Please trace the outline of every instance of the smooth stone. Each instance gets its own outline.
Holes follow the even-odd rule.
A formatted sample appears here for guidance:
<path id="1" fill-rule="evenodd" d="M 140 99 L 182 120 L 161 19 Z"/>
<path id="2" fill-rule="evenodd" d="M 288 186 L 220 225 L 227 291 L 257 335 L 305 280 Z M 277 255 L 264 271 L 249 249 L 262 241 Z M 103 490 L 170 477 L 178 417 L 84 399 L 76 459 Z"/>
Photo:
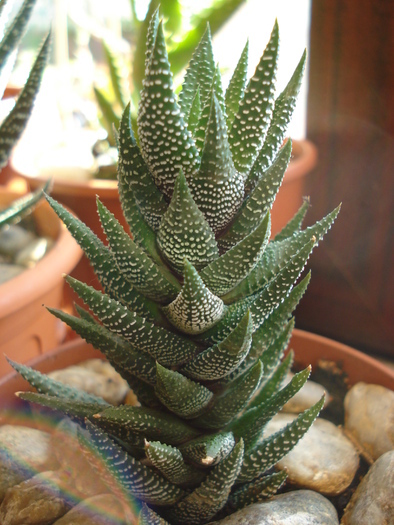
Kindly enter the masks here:
<path id="1" fill-rule="evenodd" d="M 50 434 L 46 432 L 32 428 L 14 425 L 4 425 L 0 427 L 0 464 L 15 466 L 15 468 L 29 469 L 35 471 L 43 471 L 57 467 L 58 463 L 50 447 Z"/>
<path id="2" fill-rule="evenodd" d="M 343 525 L 394 525 L 394 451 L 390 451 L 382 455 L 372 466 L 357 488 L 345 510 L 341 523 Z"/>
<path id="3" fill-rule="evenodd" d="M 63 470 L 67 471 L 73 480 L 73 484 L 77 493 L 81 495 L 81 499 L 87 498 L 102 493 L 108 492 L 108 488 L 93 469 L 89 462 L 85 457 L 78 439 L 78 425 L 70 420 L 66 418 L 59 423 L 51 437 L 51 444 L 52 450 Z"/>
<path id="4" fill-rule="evenodd" d="M 360 446 L 361 450 L 368 456 L 374 460 L 378 459 L 384 453 L 394 449 L 394 392 L 380 385 L 368 384 L 360 382 L 352 387 L 347 394 L 344 401 L 345 413 L 345 430 Z"/>
<path id="5" fill-rule="evenodd" d="M 81 367 L 92 371 L 112 379 L 116 383 L 119 385 L 119 403 L 123 401 L 130 389 L 128 384 L 109 362 L 102 359 L 94 358 L 82 362 L 77 365 Z"/>
<path id="6" fill-rule="evenodd" d="M 288 474 L 288 481 L 298 487 L 313 490 L 329 496 L 339 495 L 351 484 L 359 465 L 359 456 L 354 446 L 341 430 L 332 423 L 323 419 L 317 419 L 309 430 L 299 442 L 277 465 L 279 469 L 286 469 Z M 275 416 L 267 425 L 264 431 L 264 437 L 274 433 L 294 420 L 296 416 L 282 413 Z"/>
<path id="7" fill-rule="evenodd" d="M 20 226 L 16 225 L 11 225 L 1 229 L 0 234 L 0 252 L 6 255 L 13 256 L 21 250 L 36 238 L 32 232 L 25 229 Z"/>
<path id="8" fill-rule="evenodd" d="M 51 243 L 49 239 L 43 237 L 35 239 L 31 242 L 20 251 L 18 253 L 15 258 L 15 263 L 22 266 L 30 268 L 34 266 L 42 259 L 49 249 L 51 245 Z"/>
<path id="9" fill-rule="evenodd" d="M 22 473 L 15 469 L 9 467 L 5 465 L 0 463 L 0 505 L 3 500 L 8 489 L 20 483 L 25 479 Z"/>
<path id="10" fill-rule="evenodd" d="M 331 502 L 321 495 L 315 492 L 307 490 L 299 490 L 276 496 L 265 502 L 255 504 L 248 506 L 241 510 L 215 523 L 217 525 L 339 525 L 338 517 L 335 509 Z"/>
<path id="11" fill-rule="evenodd" d="M 322 396 L 326 393 L 325 406 L 328 405 L 330 398 L 329 394 L 323 386 L 309 379 L 296 395 L 286 403 L 283 408 L 283 412 L 292 413 L 300 413 L 307 409 L 320 400 Z M 287 375 L 284 385 L 288 384 L 294 376 L 293 372 Z"/>
<path id="12" fill-rule="evenodd" d="M 136 516 L 125 511 L 118 498 L 110 494 L 104 494 L 92 497 L 84 501 L 77 505 L 61 518 L 54 523 L 54 525 L 128 525 L 136 522 Z"/>
<path id="13" fill-rule="evenodd" d="M 8 264 L 0 263 L 0 284 L 1 284 L 10 280 L 22 273 L 26 269 L 23 267 L 12 264 Z"/>
<path id="14" fill-rule="evenodd" d="M 54 521 L 62 516 L 69 510 L 70 506 L 65 500 L 64 493 L 60 487 L 64 486 L 63 474 L 57 472 L 49 471 L 37 475 L 13 487 L 8 490 L 0 507 L 0 521 L 1 525 L 51 525 Z"/>
<path id="15" fill-rule="evenodd" d="M 102 374 L 81 366 L 71 366 L 64 369 L 54 371 L 47 375 L 51 378 L 71 386 L 78 388 L 87 392 L 101 397 L 113 405 L 119 405 L 125 397 L 127 392 L 124 385 L 123 380 L 119 381 L 111 377 Z"/>

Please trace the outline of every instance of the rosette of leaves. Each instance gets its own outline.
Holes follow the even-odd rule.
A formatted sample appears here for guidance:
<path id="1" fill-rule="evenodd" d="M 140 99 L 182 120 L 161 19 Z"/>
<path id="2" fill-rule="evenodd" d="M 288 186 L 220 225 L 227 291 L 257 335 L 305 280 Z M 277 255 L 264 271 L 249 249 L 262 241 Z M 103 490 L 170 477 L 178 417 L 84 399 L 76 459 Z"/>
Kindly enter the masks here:
<path id="1" fill-rule="evenodd" d="M 63 386 L 22 365 L 13 365 L 39 392 L 18 394 L 24 399 L 57 409 L 82 423 L 81 434 L 104 463 L 121 490 L 142 502 L 140 524 L 200 525 L 272 495 L 286 480 L 286 473 L 272 468 L 305 434 L 323 406 L 323 399 L 299 415 L 291 424 L 267 438 L 263 427 L 306 382 L 311 368 L 298 372 L 286 387 L 283 380 L 292 363 L 292 352 L 285 354 L 294 324 L 292 313 L 307 288 L 310 276 L 300 277 L 311 252 L 331 226 L 339 208 L 312 226 L 302 229 L 307 201 L 284 229 L 270 242 L 270 209 L 291 156 L 291 141 L 283 142 L 286 125 L 292 113 L 305 64 L 305 53 L 282 93 L 275 99 L 275 77 L 278 54 L 278 27 L 276 23 L 267 46 L 252 78 L 246 83 L 248 47 L 244 49 L 229 86 L 224 93 L 213 55 L 209 28 L 205 32 L 190 62 L 179 97 L 174 92 L 162 24 L 156 11 L 151 21 L 147 35 L 146 74 L 138 112 L 138 144 L 130 124 L 130 107 L 125 109 L 118 131 L 119 158 L 118 179 L 120 198 L 133 238 L 99 200 L 98 211 L 109 245 L 104 245 L 95 234 L 51 198 L 47 199 L 86 253 L 102 285 L 103 292 L 67 276 L 67 282 L 88 307 L 78 309 L 78 318 L 54 309 L 49 310 L 89 342 L 99 348 L 136 393 L 141 406 L 110 406 L 103 399 Z"/>

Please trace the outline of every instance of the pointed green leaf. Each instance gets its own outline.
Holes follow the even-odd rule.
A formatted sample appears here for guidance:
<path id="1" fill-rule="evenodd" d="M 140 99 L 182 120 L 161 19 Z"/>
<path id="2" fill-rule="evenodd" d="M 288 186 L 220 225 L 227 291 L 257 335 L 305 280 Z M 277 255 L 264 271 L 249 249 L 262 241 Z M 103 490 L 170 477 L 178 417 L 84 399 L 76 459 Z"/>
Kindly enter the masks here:
<path id="1" fill-rule="evenodd" d="M 213 394 L 209 389 L 197 382 L 190 380 L 178 372 L 167 369 L 157 363 L 157 372 L 155 390 L 156 394 L 162 403 L 172 412 L 182 418 L 189 419 L 194 418 L 201 414 L 212 399 Z"/>
<path id="2" fill-rule="evenodd" d="M 295 254 L 290 260 L 261 291 L 250 307 L 252 313 L 255 329 L 257 330 L 268 316 L 272 313 L 274 309 L 278 307 L 290 293 L 294 285 L 295 280 L 297 280 L 303 269 L 312 250 L 315 243 L 314 237 L 305 247 Z"/>
<path id="3" fill-rule="evenodd" d="M 205 331 L 215 324 L 222 318 L 225 308 L 222 300 L 210 292 L 210 291 L 204 284 L 194 267 L 185 259 L 184 266 L 184 284 L 181 291 L 174 301 L 167 306 L 163 307 L 163 311 L 171 323 L 183 332 L 191 334 L 197 334 Z"/>
<path id="4" fill-rule="evenodd" d="M 215 71 L 215 65 L 213 55 L 210 30 L 208 26 L 193 54 L 186 72 L 179 98 L 179 102 L 182 111 L 185 116 L 185 120 L 188 120 L 196 90 L 199 89 L 201 105 L 205 105 L 210 93 L 210 89 Z"/>
<path id="5" fill-rule="evenodd" d="M 196 489 L 168 511 L 168 520 L 175 525 L 197 525 L 208 522 L 225 504 L 228 498 L 232 486 L 239 473 L 242 462 L 243 454 L 243 443 L 241 439 L 233 450 L 223 461 L 213 468 L 205 481 Z"/>
<path id="6" fill-rule="evenodd" d="M 208 434 L 193 440 L 179 447 L 184 458 L 191 463 L 200 467 L 207 468 L 219 464 L 224 458 L 228 456 L 235 446 L 235 442 L 233 434 L 230 432 L 223 432 L 216 434 Z"/>
<path id="7" fill-rule="evenodd" d="M 227 118 L 227 128 L 231 130 L 232 123 L 238 110 L 240 101 L 242 100 L 247 82 L 248 56 L 249 50 L 249 41 L 247 41 L 228 86 L 225 95 L 225 99 Z"/>
<path id="8" fill-rule="evenodd" d="M 44 42 L 32 68 L 27 81 L 18 98 L 12 110 L 3 121 L 0 126 L 0 168 L 5 166 L 12 149 L 15 144 L 21 135 L 24 129 L 31 112 L 35 98 L 40 86 L 42 75 L 48 59 L 50 48 L 50 34 Z M 15 35 L 8 30 L 0 48 L 0 58 L 4 53 L 8 53 L 7 45 L 13 45 L 12 41 L 5 45 L 8 37 L 13 41 Z M 21 13 L 28 18 L 26 11 L 31 8 L 34 2 L 27 0 L 22 9 Z M 13 23 L 10 27 L 14 27 L 15 33 L 19 33 L 18 29 Z M 0 59 L 0 64 L 4 63 Z"/>
<path id="9" fill-rule="evenodd" d="M 94 87 L 93 89 L 96 101 L 100 109 L 102 116 L 102 122 L 112 143 L 114 134 L 113 132 L 114 126 L 116 130 L 119 127 L 120 117 L 115 111 L 111 102 L 106 95 L 100 88 Z"/>
<path id="10" fill-rule="evenodd" d="M 280 389 L 287 375 L 290 371 L 292 367 L 294 359 L 294 353 L 291 349 L 287 354 L 285 358 L 275 367 L 271 375 L 264 378 L 261 386 L 258 392 L 254 398 L 249 405 L 250 408 L 254 407 L 259 405 L 272 396 Z"/>
<path id="11" fill-rule="evenodd" d="M 160 21 L 159 12 L 159 6 L 154 11 L 149 20 L 148 17 L 149 13 L 148 14 L 145 20 L 145 24 L 148 18 L 148 24 L 146 33 L 145 54 L 145 70 L 148 70 L 150 66 L 150 61 L 155 42 Z M 150 11 L 154 6 L 152 2 L 149 7 Z M 141 34 L 143 35 L 143 31 Z"/>
<path id="12" fill-rule="evenodd" d="M 123 213 L 135 241 L 156 263 L 163 266 L 163 262 L 158 251 L 156 244 L 156 233 L 148 224 L 145 220 L 135 200 L 134 190 L 130 186 L 122 163 L 122 159 L 120 157 L 118 164 L 118 185 L 119 197 Z"/>
<path id="13" fill-rule="evenodd" d="M 237 422 L 231 427 L 236 437 L 243 437 L 245 444 L 245 450 L 250 451 L 256 444 L 261 436 L 261 431 L 265 426 L 283 407 L 305 384 L 311 372 L 311 366 L 295 375 L 288 384 L 270 398 L 247 410 Z"/>
<path id="14" fill-rule="evenodd" d="M 31 392 L 18 392 L 16 394 L 18 398 L 31 403 L 35 403 L 53 410 L 57 410 L 68 416 L 75 418 L 82 419 L 93 416 L 98 411 L 102 410 L 103 406 L 101 403 L 86 402 L 81 400 L 72 400 L 66 398 Z"/>
<path id="15" fill-rule="evenodd" d="M 201 106 L 200 91 L 198 86 L 192 102 L 189 115 L 189 118 L 187 122 L 187 126 L 191 134 L 194 135 L 195 130 L 199 121 L 201 112 Z"/>
<path id="16" fill-rule="evenodd" d="M 121 165 L 122 173 L 126 183 L 130 185 L 137 205 L 142 214 L 144 219 L 153 230 L 157 231 L 163 216 L 168 206 L 163 195 L 158 189 L 141 154 L 140 150 L 135 139 L 131 124 L 130 104 L 125 109 L 120 123 L 119 134 L 119 165 Z"/>
<path id="17" fill-rule="evenodd" d="M 295 70 L 293 75 L 285 89 L 276 99 L 271 121 L 265 141 L 251 170 L 245 185 L 248 194 L 255 186 L 260 176 L 271 164 L 283 142 L 287 126 L 290 121 L 296 102 L 302 79 L 306 61 L 306 50 L 302 56 L 300 61 Z"/>
<path id="18" fill-rule="evenodd" d="M 50 197 L 46 196 L 47 200 L 59 217 L 65 224 L 72 235 L 84 251 L 97 276 L 105 291 L 115 298 L 133 309 L 140 315 L 151 320 L 155 319 L 160 320 L 161 316 L 157 305 L 142 296 L 123 278 L 121 273 L 117 266 L 114 258 L 111 252 L 93 232 L 81 221 L 75 217 L 60 204 Z"/>
<path id="19" fill-rule="evenodd" d="M 3 226 L 7 224 L 11 224 L 19 222 L 25 216 L 30 214 L 31 212 L 43 197 L 44 193 L 43 192 L 47 191 L 50 185 L 49 180 L 44 187 L 36 191 L 23 196 L 13 201 L 9 207 L 0 210 L 0 226 Z"/>
<path id="20" fill-rule="evenodd" d="M 190 133 L 187 128 L 173 90 L 173 83 L 165 43 L 162 22 L 160 22 L 147 71 L 139 107 L 138 120 L 139 137 L 142 154 L 159 189 L 170 198 L 172 194 L 175 180 L 181 168 L 189 178 L 198 170 L 200 160 L 196 147 Z"/>
<path id="21" fill-rule="evenodd" d="M 322 219 L 304 230 L 296 232 L 290 237 L 278 242 L 271 242 L 265 251 L 261 259 L 248 278 L 248 294 L 257 292 L 263 286 L 271 280 L 290 260 L 296 253 L 304 249 L 311 239 L 315 239 L 312 249 L 316 246 L 331 227 L 335 220 L 339 212 L 340 207 L 338 207 Z M 235 296 L 239 298 L 239 293 Z M 240 288 L 243 286 L 241 282 Z"/>
<path id="22" fill-rule="evenodd" d="M 213 231 L 194 201 L 187 184 L 184 174 L 181 172 L 176 180 L 174 191 L 169 207 L 163 217 L 158 233 L 157 242 L 162 254 L 179 273 L 183 270 L 185 257 L 198 270 L 218 258 L 218 249 Z"/>
<path id="23" fill-rule="evenodd" d="M 278 25 L 276 21 L 269 42 L 257 67 L 254 75 L 250 80 L 233 121 L 229 135 L 229 139 L 235 167 L 246 178 L 256 158 L 269 126 L 274 102 L 275 80 L 278 54 L 279 36 Z"/>
<path id="24" fill-rule="evenodd" d="M 13 51 L 16 49 L 25 31 L 25 29 L 30 18 L 32 10 L 36 2 L 35 0 L 25 0 L 23 4 L 20 8 L 17 14 L 11 23 L 7 28 L 1 41 L 0 48 L 0 71 Z M 7 3 L 3 0 L 1 8 Z"/>
<path id="25" fill-rule="evenodd" d="M 181 419 L 169 413 L 159 410 L 142 407 L 138 407 L 126 405 L 115 407 L 110 408 L 95 414 L 95 424 L 109 433 L 127 442 L 128 436 L 138 434 L 148 440 L 157 440 L 172 445 L 177 445 L 198 437 L 200 433 L 198 431 L 187 424 Z"/>
<path id="26" fill-rule="evenodd" d="M 125 490 L 137 498 L 148 503 L 160 506 L 174 504 L 185 495 L 184 491 L 171 483 L 151 469 L 129 455 L 107 435 L 101 430 L 91 423 L 87 421 L 87 427 L 91 438 L 89 441 L 91 447 L 117 482 L 121 484 Z"/>
<path id="27" fill-rule="evenodd" d="M 260 359 L 264 366 L 264 371 L 265 375 L 270 375 L 276 367 L 280 361 L 284 354 L 284 353 L 288 346 L 294 327 L 294 318 L 292 318 L 285 326 L 281 333 L 278 336 L 266 350 L 262 352 Z"/>
<path id="28" fill-rule="evenodd" d="M 303 296 L 310 281 L 311 273 L 309 272 L 291 291 L 281 304 L 276 308 L 270 314 L 253 334 L 250 354 L 259 358 L 265 350 L 270 346 L 279 335 L 288 321 L 289 321 L 293 312 Z"/>
<path id="29" fill-rule="evenodd" d="M 251 345 L 253 325 L 252 318 L 248 310 L 237 326 L 222 342 L 207 349 L 200 353 L 182 368 L 182 373 L 194 379 L 208 381 L 217 380 L 227 375 L 240 365 L 248 353 Z"/>
<path id="30" fill-rule="evenodd" d="M 303 197 L 303 203 L 299 209 L 293 217 L 282 229 L 274 238 L 274 242 L 282 241 L 290 237 L 300 231 L 302 226 L 302 223 L 308 210 L 310 206 L 310 201 L 309 197 Z"/>
<path id="31" fill-rule="evenodd" d="M 140 350 L 147 353 L 164 365 L 171 366 L 185 362 L 195 355 L 198 348 L 193 342 L 169 331 L 164 328 L 156 326 L 142 318 L 122 305 L 117 301 L 102 293 L 70 277 L 65 278 L 72 288 L 103 324 L 110 331 L 123 337 Z"/>
<path id="32" fill-rule="evenodd" d="M 231 290 L 234 288 L 248 276 L 260 259 L 264 250 L 268 243 L 270 234 L 270 216 L 268 213 L 264 220 L 257 228 L 244 239 L 220 257 L 203 268 L 200 273 L 201 277 L 210 290 L 217 295 L 231 297 Z"/>
<path id="33" fill-rule="evenodd" d="M 71 401 L 79 401 L 85 403 L 91 403 L 97 405 L 108 406 L 109 404 L 102 398 L 88 393 L 84 391 L 55 380 L 27 366 L 15 362 L 8 358 L 6 359 L 12 367 L 41 394 L 46 394 L 50 396 L 65 398 Z"/>
<path id="34" fill-rule="evenodd" d="M 105 42 L 102 42 L 104 52 L 106 60 L 109 70 L 112 88 L 115 95 L 117 101 L 121 108 L 124 108 L 126 105 L 126 97 L 124 93 L 125 89 L 123 81 L 123 77 L 120 70 L 119 65 L 113 53 Z"/>
<path id="35" fill-rule="evenodd" d="M 136 290 L 145 296 L 159 303 L 164 303 L 173 300 L 176 296 L 180 289 L 180 285 L 174 276 L 169 272 L 163 270 L 151 260 L 148 256 L 131 238 L 124 230 L 122 226 L 112 213 L 97 199 L 97 206 L 100 219 L 104 231 L 117 264 L 123 275 L 126 280 L 132 283 Z"/>
<path id="36" fill-rule="evenodd" d="M 275 495 L 285 482 L 287 477 L 287 471 L 280 471 L 257 479 L 250 483 L 246 483 L 237 488 L 230 494 L 226 508 L 231 513 L 232 513 L 249 505 L 263 501 Z"/>
<path id="37" fill-rule="evenodd" d="M 218 243 L 221 251 L 226 251 L 239 242 L 254 230 L 263 219 L 266 214 L 271 208 L 278 190 L 282 182 L 291 154 L 291 141 L 289 140 L 279 153 L 271 167 L 260 180 L 259 183 L 247 200 L 245 200 L 234 221 L 223 237 L 219 239 Z"/>
<path id="38" fill-rule="evenodd" d="M 242 376 L 235 381 L 224 393 L 214 398 L 212 404 L 212 408 L 196 419 L 193 423 L 203 428 L 219 429 L 232 422 L 238 415 L 248 404 L 251 399 L 256 392 L 261 382 L 263 375 L 263 366 L 259 360 L 255 365 Z"/>
<path id="39" fill-rule="evenodd" d="M 131 382 L 133 377 L 137 377 L 146 382 L 154 385 L 156 377 L 156 370 L 155 363 L 149 356 L 138 351 L 129 343 L 116 335 L 97 323 L 90 322 L 83 318 L 78 318 L 57 309 L 48 308 L 49 312 L 70 326 L 73 330 L 90 344 L 101 351 L 105 355 L 108 360 L 127 382 Z"/>
<path id="40" fill-rule="evenodd" d="M 156 441 L 146 442 L 145 449 L 147 457 L 152 463 L 161 473 L 162 475 L 172 483 L 185 487 L 197 486 L 205 479 L 206 475 L 204 472 L 185 463 L 182 455 L 179 449 Z"/>
<path id="41" fill-rule="evenodd" d="M 242 468 L 237 480 L 239 482 L 248 482 L 259 476 L 275 464 L 292 449 L 305 434 L 316 418 L 324 405 L 324 395 L 315 405 L 301 413 L 295 420 L 282 429 L 266 438 L 261 440 L 259 444 L 249 451 L 245 453 Z"/>
<path id="42" fill-rule="evenodd" d="M 235 171 L 227 138 L 226 122 L 216 96 L 214 92 L 211 100 L 210 115 L 205 134 L 205 140 L 201 158 L 201 164 L 199 172 L 193 177 L 189 179 L 189 186 L 194 200 L 215 233 L 219 232 L 231 221 L 243 201 L 244 189 L 242 176 Z"/>

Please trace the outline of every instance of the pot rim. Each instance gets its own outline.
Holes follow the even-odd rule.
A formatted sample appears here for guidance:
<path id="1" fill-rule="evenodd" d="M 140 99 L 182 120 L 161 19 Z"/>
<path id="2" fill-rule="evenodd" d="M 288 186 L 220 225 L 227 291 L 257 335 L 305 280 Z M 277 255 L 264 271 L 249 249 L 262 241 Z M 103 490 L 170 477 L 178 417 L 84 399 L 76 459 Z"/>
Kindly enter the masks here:
<path id="1" fill-rule="evenodd" d="M 333 359 L 343 362 L 345 372 L 350 372 L 356 362 L 362 365 L 355 368 L 365 374 L 356 381 L 373 382 L 366 380 L 373 374 L 379 374 L 384 381 L 386 388 L 394 388 L 394 371 L 374 358 L 349 346 L 326 337 L 295 328 L 288 348 L 295 348 L 295 359 L 305 352 L 309 364 L 310 359 L 316 364 L 319 359 Z M 54 365 L 59 358 L 63 359 L 70 365 L 92 357 L 104 358 L 103 354 L 83 339 L 78 338 L 60 345 L 51 351 L 32 359 L 25 364 L 42 372 L 47 372 L 54 369 Z M 0 378 L 0 393 L 8 387 L 7 392 L 12 392 L 10 385 L 15 384 L 14 392 L 21 389 L 23 384 L 28 385 L 17 372 L 14 371 Z M 87 355 L 80 352 L 81 347 L 86 347 Z M 356 383 L 350 377 L 350 384 Z"/>
<path id="2" fill-rule="evenodd" d="M 24 306 L 38 299 L 58 284 L 63 278 L 62 274 L 71 272 L 82 257 L 82 250 L 68 231 L 66 227 L 57 216 L 48 203 L 44 201 L 39 206 L 47 206 L 54 220 L 57 220 L 59 232 L 55 238 L 55 243 L 45 256 L 32 268 L 26 269 L 19 275 L 0 285 L 0 318 L 7 317 Z"/>

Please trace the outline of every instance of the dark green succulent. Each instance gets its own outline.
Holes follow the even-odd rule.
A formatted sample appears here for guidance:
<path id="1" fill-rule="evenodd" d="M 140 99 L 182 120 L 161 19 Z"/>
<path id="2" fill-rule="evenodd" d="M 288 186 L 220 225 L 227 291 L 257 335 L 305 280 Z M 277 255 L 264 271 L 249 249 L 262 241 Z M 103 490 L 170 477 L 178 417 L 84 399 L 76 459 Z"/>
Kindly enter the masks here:
<path id="1" fill-rule="evenodd" d="M 31 112 L 37 92 L 40 86 L 42 75 L 47 61 L 49 49 L 49 37 L 47 37 L 32 68 L 28 79 L 17 99 L 13 108 L 0 125 L 0 169 L 6 165 L 12 150 L 23 132 Z M 15 17 L 7 27 L 0 43 L 0 94 L 2 97 L 11 73 L 18 46 L 23 35 L 28 22 L 36 0 L 26 0 L 23 4 Z M 15 201 L 6 209 L 0 210 L 0 227 L 20 220 L 32 210 L 43 195 L 42 189 Z M 5 16 L 7 0 L 1 0 L 0 5 L 0 19 Z M 49 189 L 47 184 L 43 190 Z"/>
<path id="2" fill-rule="evenodd" d="M 323 406 L 323 399 L 299 415 L 293 422 L 270 437 L 263 437 L 264 426 L 306 382 L 311 368 L 298 372 L 286 387 L 283 380 L 292 363 L 292 352 L 284 356 L 294 325 L 292 313 L 305 291 L 311 275 L 299 279 L 311 252 L 331 226 L 339 209 L 302 231 L 301 224 L 308 207 L 306 201 L 286 227 L 270 242 L 270 210 L 290 159 L 291 140 L 282 147 L 286 127 L 294 107 L 305 63 L 305 53 L 285 89 L 275 100 L 274 91 L 278 49 L 278 27 L 276 23 L 269 42 L 252 78 L 246 84 L 247 46 L 244 50 L 225 94 L 213 56 L 208 28 L 191 59 L 179 97 L 175 96 L 161 21 L 156 11 L 147 34 L 146 73 L 138 114 L 138 143 L 133 135 L 128 106 L 121 119 L 118 136 L 119 154 L 118 177 L 120 200 L 133 237 L 126 233 L 116 218 L 98 200 L 98 211 L 109 245 L 104 245 L 94 233 L 51 198 L 47 199 L 86 253 L 102 285 L 104 293 L 68 276 L 67 281 L 89 309 L 78 308 L 79 318 L 57 310 L 50 311 L 100 350 L 135 391 L 142 406 L 111 406 L 99 398 L 63 386 L 22 365 L 13 365 L 39 392 L 21 394 L 21 398 L 55 408 L 82 422 L 93 449 L 115 476 L 123 490 L 143 502 L 139 524 L 199 525 L 272 495 L 285 482 L 286 472 L 275 472 L 272 467 L 291 450 L 309 428 Z"/>

